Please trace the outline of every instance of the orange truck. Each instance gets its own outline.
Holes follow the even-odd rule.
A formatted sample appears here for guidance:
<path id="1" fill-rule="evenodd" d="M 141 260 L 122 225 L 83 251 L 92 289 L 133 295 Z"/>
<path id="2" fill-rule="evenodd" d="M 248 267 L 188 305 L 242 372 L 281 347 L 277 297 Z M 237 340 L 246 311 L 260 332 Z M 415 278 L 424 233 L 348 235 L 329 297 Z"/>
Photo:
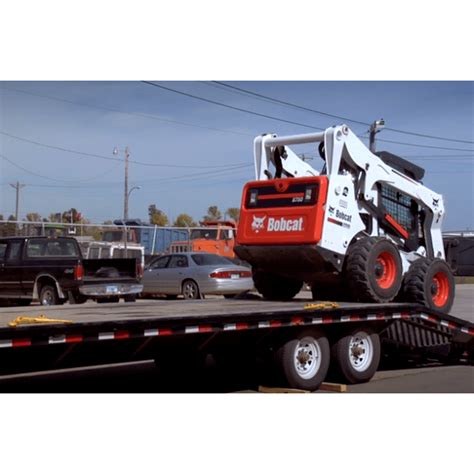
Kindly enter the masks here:
<path id="1" fill-rule="evenodd" d="M 169 248 L 170 253 L 199 251 L 212 253 L 229 258 L 235 258 L 234 248 L 236 229 L 236 224 L 234 220 L 220 221 L 212 221 L 200 222 L 200 227 L 190 230 L 188 241 L 176 241 L 171 244 Z"/>

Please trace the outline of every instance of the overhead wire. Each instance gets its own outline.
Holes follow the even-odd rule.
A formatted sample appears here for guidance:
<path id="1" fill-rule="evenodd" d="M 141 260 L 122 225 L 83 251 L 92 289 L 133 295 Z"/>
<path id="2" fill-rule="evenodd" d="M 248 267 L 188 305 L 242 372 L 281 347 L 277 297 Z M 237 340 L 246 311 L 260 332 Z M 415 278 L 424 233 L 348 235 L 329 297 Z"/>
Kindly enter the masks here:
<path id="1" fill-rule="evenodd" d="M 276 103 L 287 106 L 315 113 L 321 115 L 339 119 L 345 121 L 362 125 L 368 126 L 372 125 L 370 123 L 341 116 L 310 108 L 297 104 L 261 94 L 251 91 L 219 81 L 211 81 L 214 83 L 235 91 L 238 91 L 245 94 Z M 385 126 L 384 129 L 385 130 L 397 133 L 404 134 L 426 138 L 468 144 L 474 144 L 474 141 L 465 140 L 443 137 L 398 129 Z"/>
<path id="2" fill-rule="evenodd" d="M 43 147 L 56 150 L 79 155 L 89 157 L 112 161 L 125 162 L 121 158 L 80 151 L 54 145 L 47 144 L 16 135 L 0 130 L 0 134 L 21 141 Z M 141 162 L 130 158 L 127 162 L 143 166 L 154 167 L 181 168 L 184 169 L 192 168 L 201 169 L 213 169 L 222 167 L 223 168 L 229 166 L 229 164 L 223 165 L 180 165 L 156 163 Z"/>
<path id="3" fill-rule="evenodd" d="M 174 120 L 161 117 L 155 115 L 137 112 L 131 112 L 125 111 L 111 107 L 109 107 L 98 105 L 86 104 L 70 100 L 49 95 L 2 86 L 0 90 L 4 89 L 13 92 L 47 99 L 70 104 L 82 107 L 86 107 L 130 116 L 134 116 L 172 124 L 203 129 L 220 132 L 233 134 L 237 135 L 253 137 L 252 134 L 247 133 L 236 130 L 223 129 L 215 127 L 211 127 L 194 123 Z"/>

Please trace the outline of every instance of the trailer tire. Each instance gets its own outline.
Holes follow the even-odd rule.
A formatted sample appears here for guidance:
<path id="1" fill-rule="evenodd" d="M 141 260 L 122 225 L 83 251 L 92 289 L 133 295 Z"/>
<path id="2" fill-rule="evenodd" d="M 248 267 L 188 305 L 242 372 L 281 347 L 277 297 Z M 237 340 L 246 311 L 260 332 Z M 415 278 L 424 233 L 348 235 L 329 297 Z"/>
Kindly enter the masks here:
<path id="1" fill-rule="evenodd" d="M 54 286 L 46 284 L 42 286 L 40 292 L 39 296 L 39 300 L 41 305 L 58 305 L 62 303 L 59 297 L 56 289 Z"/>
<path id="2" fill-rule="evenodd" d="M 365 237 L 352 244 L 348 252 L 345 270 L 346 280 L 355 300 L 366 302 L 384 303 L 392 301 L 397 296 L 402 284 L 402 264 L 399 251 L 395 245 L 387 239 L 376 237 Z"/>
<path id="3" fill-rule="evenodd" d="M 134 294 L 132 295 L 128 295 L 124 296 L 124 302 L 129 303 L 137 302 L 136 301 L 136 295 Z"/>
<path id="4" fill-rule="evenodd" d="M 377 371 L 380 362 L 381 354 L 381 347 L 379 335 L 370 328 L 358 328 L 337 340 L 331 347 L 331 353 L 333 364 L 333 372 L 338 381 L 353 384 L 364 383 L 370 381 Z"/>
<path id="5" fill-rule="evenodd" d="M 298 389 L 313 391 L 317 390 L 326 377 L 330 361 L 330 348 L 328 340 L 322 333 L 312 330 L 308 330 L 303 332 L 296 337 L 288 341 L 280 347 L 276 354 L 276 359 L 284 376 L 290 387 Z"/>
<path id="6" fill-rule="evenodd" d="M 264 272 L 260 270 L 253 270 L 253 279 L 255 287 L 260 294 L 266 299 L 271 300 L 286 301 L 290 300 L 299 293 L 303 285 L 303 282 L 289 278 Z"/>
<path id="7" fill-rule="evenodd" d="M 187 299 L 198 299 L 201 297 L 200 290 L 198 285 L 194 280 L 188 279 L 189 280 L 185 280 L 182 284 L 182 293 L 184 298 Z"/>
<path id="8" fill-rule="evenodd" d="M 425 258 L 421 258 L 413 262 L 405 276 L 403 292 L 406 299 L 410 302 L 414 302 L 424 306 L 441 312 L 448 313 L 451 309 L 454 301 L 455 293 L 455 282 L 453 274 L 450 267 L 444 260 L 438 259 L 430 260 Z"/>

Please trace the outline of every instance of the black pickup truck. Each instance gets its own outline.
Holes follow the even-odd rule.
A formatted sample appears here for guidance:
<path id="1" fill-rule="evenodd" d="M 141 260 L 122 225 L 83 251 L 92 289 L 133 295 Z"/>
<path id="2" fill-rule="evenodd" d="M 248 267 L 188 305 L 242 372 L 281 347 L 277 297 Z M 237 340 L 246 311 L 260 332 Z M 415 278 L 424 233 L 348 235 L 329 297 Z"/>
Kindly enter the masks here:
<path id="1" fill-rule="evenodd" d="M 117 302 L 121 296 L 127 302 L 135 301 L 136 295 L 142 291 L 143 287 L 140 283 L 142 272 L 141 263 L 134 259 L 83 259 L 77 241 L 73 238 L 61 237 L 57 238 L 37 237 L 0 238 L 0 303 L 27 305 L 33 300 L 37 300 L 44 305 L 61 304 L 68 300 L 72 303 L 82 303 L 89 299 L 94 299 L 98 302 Z"/>

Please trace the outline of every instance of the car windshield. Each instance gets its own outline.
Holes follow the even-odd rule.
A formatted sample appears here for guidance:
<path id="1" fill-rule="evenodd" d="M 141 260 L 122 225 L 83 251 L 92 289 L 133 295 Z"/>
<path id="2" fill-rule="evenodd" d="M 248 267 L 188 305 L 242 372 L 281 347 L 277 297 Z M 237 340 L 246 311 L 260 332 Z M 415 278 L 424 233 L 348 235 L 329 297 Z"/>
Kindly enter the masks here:
<path id="1" fill-rule="evenodd" d="M 196 229 L 192 231 L 191 230 L 190 238 L 191 240 L 200 239 L 204 239 L 213 240 L 217 239 L 217 229 L 211 230 L 213 229 Z"/>
<path id="2" fill-rule="evenodd" d="M 193 254 L 191 257 L 194 262 L 199 266 L 208 265 L 229 265 L 232 263 L 227 259 L 218 255 L 210 254 Z"/>

